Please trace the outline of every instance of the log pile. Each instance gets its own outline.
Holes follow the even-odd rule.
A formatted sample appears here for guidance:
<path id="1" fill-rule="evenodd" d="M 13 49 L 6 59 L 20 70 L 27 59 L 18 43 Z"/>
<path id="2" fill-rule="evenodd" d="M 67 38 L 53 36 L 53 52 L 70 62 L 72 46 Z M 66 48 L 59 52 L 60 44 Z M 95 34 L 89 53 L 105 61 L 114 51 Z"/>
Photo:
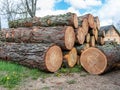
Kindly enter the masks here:
<path id="1" fill-rule="evenodd" d="M 113 59 L 115 56 L 110 59 L 110 57 L 109 59 L 111 53 L 115 53 L 113 54 L 119 53 L 119 50 L 115 52 L 114 51 L 110 53 L 110 52 L 105 50 L 109 50 L 110 49 L 103 49 L 104 41 L 105 34 L 104 31 L 100 31 L 100 22 L 98 17 L 95 17 L 91 14 L 87 14 L 82 16 L 76 17 L 78 16 L 74 13 L 65 13 L 67 14 L 59 15 L 54 15 L 42 17 L 36 17 L 32 18 L 22 19 L 11 21 L 10 20 L 9 25 L 11 28 L 0 31 L 0 42 L 1 40 L 0 47 L 0 59 L 2 59 L 6 61 L 10 61 L 15 62 L 19 64 L 34 68 L 38 68 L 38 69 L 50 72 L 56 72 L 62 65 L 62 64 L 70 68 L 74 67 L 77 63 L 77 65 L 82 65 L 85 70 L 92 74 L 101 74 L 109 70 L 114 66 L 118 66 L 119 65 L 115 63 L 120 63 L 119 59 L 118 61 L 119 55 L 116 60 Z M 115 50 L 118 48 L 111 48 L 110 50 Z M 96 57 L 95 59 L 93 58 Z"/>

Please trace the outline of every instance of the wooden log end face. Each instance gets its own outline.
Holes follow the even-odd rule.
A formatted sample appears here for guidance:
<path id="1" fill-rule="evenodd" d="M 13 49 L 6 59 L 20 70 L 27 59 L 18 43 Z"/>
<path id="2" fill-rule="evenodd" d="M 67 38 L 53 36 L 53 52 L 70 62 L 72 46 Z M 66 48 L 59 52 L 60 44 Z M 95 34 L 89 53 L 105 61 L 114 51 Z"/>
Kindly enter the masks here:
<path id="1" fill-rule="evenodd" d="M 79 27 L 77 33 L 77 37 L 79 44 L 83 44 L 85 40 L 85 36 L 84 31 L 82 27 Z"/>
<path id="2" fill-rule="evenodd" d="M 92 14 L 88 14 L 88 22 L 90 27 L 93 28 L 94 28 L 94 18 Z"/>
<path id="3" fill-rule="evenodd" d="M 89 26 L 88 27 L 88 22 L 87 18 L 84 18 L 82 24 L 82 28 L 83 28 L 85 32 L 85 36 L 88 32 Z"/>
<path id="4" fill-rule="evenodd" d="M 74 28 L 78 28 L 78 19 L 76 14 L 73 15 L 73 20 Z"/>
<path id="5" fill-rule="evenodd" d="M 68 63 L 69 67 L 74 67 L 74 66 L 77 62 L 77 52 L 76 48 L 71 48 L 73 49 L 69 52 Z"/>
<path id="6" fill-rule="evenodd" d="M 106 57 L 99 49 L 91 47 L 91 48 L 85 50 L 81 55 L 80 60 L 81 64 L 85 70 L 89 72 L 91 74 L 102 74 L 105 70 L 107 66 L 107 58 Z"/>
<path id="7" fill-rule="evenodd" d="M 48 50 L 45 56 L 45 63 L 48 71 L 53 72 L 57 71 L 60 67 L 61 67 L 63 58 L 62 51 L 60 47 L 56 45 L 52 46 L 48 49 Z"/>
<path id="8" fill-rule="evenodd" d="M 71 26 L 67 26 L 66 30 L 65 31 L 65 45 L 68 50 L 71 50 L 73 48 L 75 41 L 75 34 L 74 30 Z"/>

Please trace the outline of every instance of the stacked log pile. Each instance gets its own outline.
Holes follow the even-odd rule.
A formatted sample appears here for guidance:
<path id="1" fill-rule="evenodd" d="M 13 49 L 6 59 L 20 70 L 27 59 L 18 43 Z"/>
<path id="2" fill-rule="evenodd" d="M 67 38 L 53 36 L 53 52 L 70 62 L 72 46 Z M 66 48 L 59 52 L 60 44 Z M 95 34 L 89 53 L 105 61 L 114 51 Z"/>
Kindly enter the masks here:
<path id="1" fill-rule="evenodd" d="M 1 40 L 0 47 L 0 59 L 2 59 L 8 61 L 16 62 L 23 65 L 30 67 L 37 68 L 45 71 L 52 72 L 56 72 L 61 66 L 63 64 L 71 68 L 75 66 L 76 64 L 80 65 L 81 64 L 89 73 L 94 74 L 101 74 L 107 71 L 118 63 L 120 63 L 120 60 L 115 60 L 113 59 L 114 57 L 110 59 L 109 52 L 102 48 L 104 44 L 104 40 L 105 34 L 103 30 L 102 32 L 98 29 L 100 29 L 100 22 L 98 17 L 95 17 L 91 14 L 87 14 L 82 16 L 76 17 L 78 16 L 74 13 L 65 13 L 67 14 L 59 15 L 55 15 L 47 16 L 39 18 L 37 17 L 25 19 L 24 20 L 20 19 L 21 20 L 10 21 L 9 24 L 11 28 L 0 31 L 0 42 Z M 115 52 L 113 51 L 114 54 L 119 53 L 120 47 L 116 47 L 119 49 L 118 51 Z M 116 48 L 112 48 L 110 49 L 112 50 L 116 50 Z M 94 60 L 94 56 L 96 57 Z"/>

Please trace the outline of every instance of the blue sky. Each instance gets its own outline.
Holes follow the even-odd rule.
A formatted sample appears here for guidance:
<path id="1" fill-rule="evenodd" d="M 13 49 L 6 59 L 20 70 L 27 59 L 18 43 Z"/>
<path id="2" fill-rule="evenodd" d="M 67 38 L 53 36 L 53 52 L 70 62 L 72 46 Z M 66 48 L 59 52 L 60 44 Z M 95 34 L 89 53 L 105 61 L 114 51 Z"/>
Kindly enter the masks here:
<path id="1" fill-rule="evenodd" d="M 68 12 L 72 12 L 77 14 L 78 16 L 83 15 L 87 13 L 90 13 L 94 15 L 94 16 L 98 16 L 100 20 L 101 24 L 101 26 L 112 24 L 116 24 L 120 19 L 120 0 L 38 0 L 37 7 L 41 9 L 36 12 L 36 16 L 40 16 L 41 17 L 47 15 L 52 15 L 63 14 Z M 19 1 L 17 0 L 16 0 L 14 1 Z M 4 26 L 6 26 L 5 23 Z"/>

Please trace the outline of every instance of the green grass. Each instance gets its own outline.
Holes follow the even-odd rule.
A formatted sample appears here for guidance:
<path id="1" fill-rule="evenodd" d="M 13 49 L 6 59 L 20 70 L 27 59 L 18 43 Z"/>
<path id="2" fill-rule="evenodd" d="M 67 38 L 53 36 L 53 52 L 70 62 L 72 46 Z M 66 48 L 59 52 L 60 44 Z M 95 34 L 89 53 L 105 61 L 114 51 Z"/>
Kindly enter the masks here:
<path id="1" fill-rule="evenodd" d="M 8 62 L 0 61 L 0 85 L 2 85 L 7 88 L 13 88 L 17 85 L 23 80 L 30 77 L 30 78 L 35 79 L 39 78 L 37 77 L 45 78 L 49 76 L 51 74 L 46 73 L 36 69 L 30 69 L 20 65 L 15 64 Z"/>
<path id="2" fill-rule="evenodd" d="M 72 68 L 63 68 L 59 69 L 56 73 L 53 74 L 44 72 L 37 69 L 30 69 L 21 65 L 16 64 L 8 62 L 0 61 L 0 85 L 1 85 L 7 88 L 11 89 L 15 87 L 16 85 L 20 85 L 20 82 L 25 82 L 23 81 L 29 78 L 35 79 L 42 78 L 44 79 L 52 75 L 56 76 L 58 76 L 56 77 L 61 76 L 61 74 L 77 73 L 80 73 L 82 69 L 82 67 L 80 66 L 76 66 Z M 71 84 L 73 81 L 70 81 Z"/>

